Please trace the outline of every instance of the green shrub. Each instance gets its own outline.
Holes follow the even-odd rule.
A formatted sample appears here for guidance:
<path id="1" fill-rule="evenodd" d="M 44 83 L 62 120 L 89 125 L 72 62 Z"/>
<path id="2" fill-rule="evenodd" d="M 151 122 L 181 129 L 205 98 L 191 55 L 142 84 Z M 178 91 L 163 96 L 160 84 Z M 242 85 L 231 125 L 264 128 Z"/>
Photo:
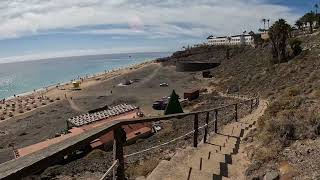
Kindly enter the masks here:
<path id="1" fill-rule="evenodd" d="M 298 39 L 294 38 L 295 39 L 291 39 L 289 42 L 289 44 L 293 52 L 294 56 L 295 56 L 299 55 L 302 51 L 301 45 L 302 43 L 302 41 Z"/>
<path id="2" fill-rule="evenodd" d="M 171 94 L 169 102 L 165 110 L 165 115 L 175 114 L 179 113 L 183 113 L 183 111 L 181 105 L 179 101 L 179 96 L 175 93 L 174 89 L 172 93 L 173 94 Z"/>

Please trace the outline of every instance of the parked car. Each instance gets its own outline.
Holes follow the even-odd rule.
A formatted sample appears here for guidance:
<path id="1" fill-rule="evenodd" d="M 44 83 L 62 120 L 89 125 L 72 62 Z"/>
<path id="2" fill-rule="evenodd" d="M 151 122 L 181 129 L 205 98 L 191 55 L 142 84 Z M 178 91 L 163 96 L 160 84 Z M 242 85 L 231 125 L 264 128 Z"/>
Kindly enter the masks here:
<path id="1" fill-rule="evenodd" d="M 160 87 L 168 87 L 169 86 L 168 83 L 160 83 Z"/>
<path id="2" fill-rule="evenodd" d="M 152 106 L 154 108 L 152 109 L 159 110 L 165 110 L 166 106 L 167 106 L 168 102 L 164 100 L 158 100 L 154 102 Z"/>

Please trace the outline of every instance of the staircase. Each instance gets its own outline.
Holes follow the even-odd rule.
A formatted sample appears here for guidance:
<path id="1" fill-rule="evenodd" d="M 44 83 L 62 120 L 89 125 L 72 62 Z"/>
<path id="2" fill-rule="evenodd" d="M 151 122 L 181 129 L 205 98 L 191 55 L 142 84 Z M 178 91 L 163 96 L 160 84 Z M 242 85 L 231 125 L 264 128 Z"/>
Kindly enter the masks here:
<path id="1" fill-rule="evenodd" d="M 263 115 L 266 108 L 266 103 L 262 100 L 259 107 L 249 115 L 239 120 L 239 122 L 234 122 L 227 125 L 218 133 L 212 135 L 208 138 L 208 142 L 200 144 L 197 148 L 189 147 L 181 151 L 179 151 L 172 157 L 170 161 L 163 160 L 159 164 L 148 177 L 142 179 L 151 180 L 213 180 L 236 179 L 245 179 L 243 174 L 241 171 L 243 178 L 241 175 L 237 174 L 242 165 L 240 161 L 234 162 L 232 158 L 238 154 L 242 139 L 249 132 L 251 128 L 255 127 L 255 124 L 259 117 Z"/>

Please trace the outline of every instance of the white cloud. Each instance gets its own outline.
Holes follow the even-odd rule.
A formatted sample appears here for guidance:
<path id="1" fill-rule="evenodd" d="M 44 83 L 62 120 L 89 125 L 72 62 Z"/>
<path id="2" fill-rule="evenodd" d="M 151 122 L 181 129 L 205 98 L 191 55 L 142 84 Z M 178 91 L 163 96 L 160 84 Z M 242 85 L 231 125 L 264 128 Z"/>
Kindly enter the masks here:
<path id="1" fill-rule="evenodd" d="M 297 18 L 297 14 L 294 14 L 288 7 L 277 5 L 268 4 L 262 0 L 166 0 L 66 0 L 0 0 L 0 38 L 15 38 L 28 35 L 33 35 L 43 32 L 60 29 L 69 29 L 84 26 L 93 28 L 84 30 L 79 33 L 98 34 L 131 35 L 144 35 L 148 38 L 157 37 L 172 37 L 182 35 L 197 37 L 202 37 L 211 33 L 217 35 L 242 32 L 245 30 L 255 30 L 261 27 L 260 19 L 266 17 L 275 20 L 279 18 L 283 18 L 288 19 L 290 23 Z M 95 29 L 94 26 L 100 24 L 113 26 L 120 25 L 124 26 L 124 28 Z"/>

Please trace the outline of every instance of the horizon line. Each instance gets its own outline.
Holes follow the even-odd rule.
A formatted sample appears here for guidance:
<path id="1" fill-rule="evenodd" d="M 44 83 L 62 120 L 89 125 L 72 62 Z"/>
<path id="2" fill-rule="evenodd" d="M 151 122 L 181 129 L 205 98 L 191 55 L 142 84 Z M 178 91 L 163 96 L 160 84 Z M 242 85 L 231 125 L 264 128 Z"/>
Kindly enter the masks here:
<path id="1" fill-rule="evenodd" d="M 2 62 L 3 60 L 7 60 L 11 58 L 15 58 L 22 57 L 20 58 L 26 57 L 29 55 L 23 56 L 16 56 L 0 58 L 0 64 L 9 64 L 14 63 L 31 62 L 38 61 L 53 60 L 63 58 L 68 58 L 87 57 L 99 56 L 108 55 L 116 55 L 129 54 L 133 54 L 152 53 L 173 53 L 170 51 L 139 51 L 137 52 L 127 52 L 109 53 L 91 53 L 80 55 L 56 55 L 58 56 L 51 55 L 53 56 L 48 55 L 48 57 L 43 57 L 26 59 L 14 60 L 7 62 Z M 31 55 L 29 56 L 33 56 L 35 55 Z"/>

